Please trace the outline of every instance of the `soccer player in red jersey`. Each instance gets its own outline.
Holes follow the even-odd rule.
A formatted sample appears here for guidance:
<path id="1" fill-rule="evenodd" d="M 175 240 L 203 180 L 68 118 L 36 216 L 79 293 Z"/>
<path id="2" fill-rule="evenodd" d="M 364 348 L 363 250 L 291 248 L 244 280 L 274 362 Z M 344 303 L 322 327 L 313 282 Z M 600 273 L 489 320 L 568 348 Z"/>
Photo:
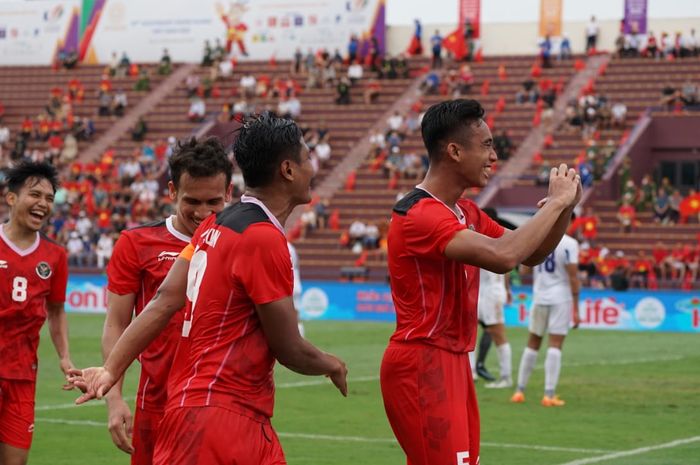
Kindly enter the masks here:
<path id="1" fill-rule="evenodd" d="M 56 169 L 49 164 L 26 162 L 6 171 L 7 190 L 6 199 L 10 209 L 9 220 L 0 227 L 0 465 L 21 465 L 26 464 L 34 428 L 34 411 L 39 333 L 44 321 L 48 319 L 50 336 L 60 360 L 60 368 L 67 375 L 72 366 L 69 353 L 68 328 L 64 306 L 68 274 L 67 256 L 64 248 L 50 240 L 39 231 L 52 212 L 54 196 L 58 183 Z"/>
<path id="2" fill-rule="evenodd" d="M 286 464 L 284 454 L 270 422 L 274 400 L 273 368 L 275 360 L 303 375 L 327 375 L 343 394 L 347 395 L 346 366 L 340 359 L 319 350 L 300 336 L 293 301 L 292 265 L 282 225 L 295 206 L 310 202 L 310 183 L 313 173 L 308 151 L 299 128 L 293 121 L 266 114 L 244 124 L 234 145 L 234 152 L 246 184 L 246 192 L 239 202 L 210 217 L 199 226 L 191 242 L 176 261 L 153 299 L 122 335 L 103 367 L 74 371 L 73 383 L 86 392 L 77 402 L 101 397 L 114 385 L 137 354 L 166 327 L 171 318 L 187 299 L 182 333 L 169 379 L 166 412 L 160 427 L 154 458 L 155 465 L 186 464 L 215 465 L 219 464 L 258 465 Z"/>
<path id="3" fill-rule="evenodd" d="M 397 316 L 397 326 L 383 357 L 380 379 L 386 413 L 393 430 L 411 465 L 459 464 L 478 465 L 480 433 L 478 409 L 468 356 L 474 347 L 477 324 L 477 302 L 479 286 L 479 267 L 498 273 L 505 273 L 521 263 L 538 264 L 555 248 L 568 226 L 572 211 L 580 196 L 580 177 L 564 165 L 551 171 L 548 196 L 538 204 L 542 207 L 533 218 L 514 231 L 507 231 L 478 208 L 474 202 L 460 198 L 469 187 L 485 187 L 492 167 L 497 159 L 490 130 L 483 120 L 484 110 L 476 100 L 457 99 L 433 105 L 422 119 L 422 137 L 430 158 L 430 166 L 424 181 L 395 205 L 388 236 L 388 260 L 392 294 Z"/>
<path id="4" fill-rule="evenodd" d="M 193 139 L 179 146 L 169 161 L 171 179 L 168 184 L 170 198 L 173 202 L 175 214 L 167 218 L 122 232 L 107 268 L 108 309 L 102 339 L 103 356 L 107 358 L 118 339 L 131 322 L 133 312 L 138 316 L 154 295 L 181 251 L 189 242 L 198 225 L 211 214 L 222 210 L 231 197 L 232 164 L 220 142 L 215 137 L 199 142 Z M 182 312 L 178 312 L 156 339 L 139 355 L 141 373 L 132 428 L 131 412 L 121 393 L 121 380 L 106 397 L 109 415 L 108 425 L 115 446 L 132 455 L 132 465 L 151 465 L 159 422 L 163 416 L 167 399 L 167 381 L 182 328 Z"/>

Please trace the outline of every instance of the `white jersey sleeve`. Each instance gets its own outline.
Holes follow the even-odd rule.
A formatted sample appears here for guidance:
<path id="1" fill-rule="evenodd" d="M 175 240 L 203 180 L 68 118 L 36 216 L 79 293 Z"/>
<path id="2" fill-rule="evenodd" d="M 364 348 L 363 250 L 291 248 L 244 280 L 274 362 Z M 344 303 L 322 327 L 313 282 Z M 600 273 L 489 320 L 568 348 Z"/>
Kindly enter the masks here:
<path id="1" fill-rule="evenodd" d="M 565 266 L 571 264 L 578 264 L 579 247 L 577 241 L 569 236 L 565 235 L 552 253 L 546 258 L 544 262 L 534 268 L 533 301 L 535 305 L 551 305 L 570 301 L 573 299 L 571 291 L 569 276 Z"/>

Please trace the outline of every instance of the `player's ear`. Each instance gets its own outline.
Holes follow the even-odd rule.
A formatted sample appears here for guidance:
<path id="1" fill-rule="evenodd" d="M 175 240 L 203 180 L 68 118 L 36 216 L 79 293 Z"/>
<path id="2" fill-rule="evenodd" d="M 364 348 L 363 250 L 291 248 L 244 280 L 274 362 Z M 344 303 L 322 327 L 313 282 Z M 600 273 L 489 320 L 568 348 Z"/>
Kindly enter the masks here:
<path id="1" fill-rule="evenodd" d="M 294 169 L 291 160 L 286 159 L 281 162 L 280 168 L 280 172 L 283 178 L 290 181 L 294 180 Z"/>
<path id="2" fill-rule="evenodd" d="M 226 190 L 225 199 L 225 203 L 227 203 L 231 202 L 233 194 L 233 183 L 229 183 L 229 184 Z"/>
<path id="3" fill-rule="evenodd" d="M 446 155 L 454 161 L 458 161 L 459 159 L 459 149 L 456 143 L 448 143 L 446 147 Z"/>
<path id="4" fill-rule="evenodd" d="M 169 181 L 168 182 L 168 194 L 171 201 L 175 201 L 177 197 L 177 191 L 175 186 L 172 180 L 171 180 Z"/>
<path id="5" fill-rule="evenodd" d="M 15 205 L 17 201 L 18 196 L 15 192 L 9 191 L 8 192 L 5 197 L 6 203 L 11 207 Z"/>

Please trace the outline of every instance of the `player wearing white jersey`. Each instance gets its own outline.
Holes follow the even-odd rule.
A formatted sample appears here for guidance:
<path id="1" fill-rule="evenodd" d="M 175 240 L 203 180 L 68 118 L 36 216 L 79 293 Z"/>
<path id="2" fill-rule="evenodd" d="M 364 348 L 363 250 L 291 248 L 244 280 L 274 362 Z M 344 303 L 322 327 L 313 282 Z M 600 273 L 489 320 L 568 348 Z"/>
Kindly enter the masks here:
<path id="1" fill-rule="evenodd" d="M 504 305 L 511 302 L 511 293 L 508 279 L 505 275 L 493 273 L 483 268 L 480 272 L 480 281 L 478 307 L 478 316 L 485 328 L 496 344 L 500 373 L 498 381 L 486 384 L 486 388 L 507 388 L 512 386 L 511 365 L 511 347 L 506 337 L 505 330 Z"/>
<path id="2" fill-rule="evenodd" d="M 295 247 L 289 242 L 287 242 L 288 247 L 292 264 L 294 284 L 293 287 L 293 301 L 298 314 L 301 304 L 302 286 L 300 274 L 299 259 Z M 305 334 L 304 326 L 299 316 L 298 325 L 299 333 L 303 338 Z"/>
<path id="3" fill-rule="evenodd" d="M 543 263 L 534 268 L 533 307 L 530 317 L 529 332 L 529 339 L 522 356 L 519 369 L 517 389 L 510 401 L 517 403 L 525 402 L 524 391 L 536 362 L 540 346 L 545 332 L 549 333 L 548 348 L 545 363 L 545 394 L 542 400 L 542 406 L 563 406 L 564 402 L 555 393 L 561 367 L 561 354 L 562 346 L 572 320 L 574 329 L 579 323 L 578 305 L 580 285 L 577 272 L 579 248 L 576 240 L 565 234 L 559 244 Z"/>

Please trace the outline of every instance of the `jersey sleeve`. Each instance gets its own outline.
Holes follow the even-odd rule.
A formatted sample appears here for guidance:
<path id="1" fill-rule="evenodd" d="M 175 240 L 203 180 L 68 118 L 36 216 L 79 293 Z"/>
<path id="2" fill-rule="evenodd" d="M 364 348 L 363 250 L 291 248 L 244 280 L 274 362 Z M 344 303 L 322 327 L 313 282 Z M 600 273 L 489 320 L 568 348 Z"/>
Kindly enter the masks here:
<path id="1" fill-rule="evenodd" d="M 241 282 L 251 300 L 257 305 L 269 303 L 293 295 L 293 277 L 291 260 L 285 237 L 273 226 L 267 223 L 261 223 L 249 227 L 243 234 L 242 242 L 236 254 L 232 272 Z"/>
<path id="2" fill-rule="evenodd" d="M 579 262 L 579 245 L 575 239 L 571 239 L 571 240 L 567 242 L 565 246 L 566 264 L 572 264 L 577 265 Z"/>
<path id="3" fill-rule="evenodd" d="M 493 238 L 497 238 L 501 237 L 504 233 L 504 227 L 490 217 L 483 211 L 475 205 L 474 206 L 478 215 L 478 226 L 479 224 L 478 232 L 486 236 Z"/>
<path id="4" fill-rule="evenodd" d="M 442 258 L 448 244 L 458 232 L 467 227 L 460 223 L 455 214 L 443 205 L 435 201 L 425 200 L 409 211 L 404 222 L 404 227 L 403 231 L 406 249 L 409 254 L 433 258 Z"/>
<path id="5" fill-rule="evenodd" d="M 115 245 L 112 256 L 107 266 L 107 287 L 110 292 L 119 295 L 136 294 L 139 290 L 141 285 L 140 266 L 136 249 L 129 233 L 126 232 L 121 234 Z"/>
<path id="6" fill-rule="evenodd" d="M 68 264 L 66 251 L 61 247 L 55 269 L 52 278 L 50 292 L 47 301 L 53 303 L 61 303 L 65 302 L 68 276 Z"/>

